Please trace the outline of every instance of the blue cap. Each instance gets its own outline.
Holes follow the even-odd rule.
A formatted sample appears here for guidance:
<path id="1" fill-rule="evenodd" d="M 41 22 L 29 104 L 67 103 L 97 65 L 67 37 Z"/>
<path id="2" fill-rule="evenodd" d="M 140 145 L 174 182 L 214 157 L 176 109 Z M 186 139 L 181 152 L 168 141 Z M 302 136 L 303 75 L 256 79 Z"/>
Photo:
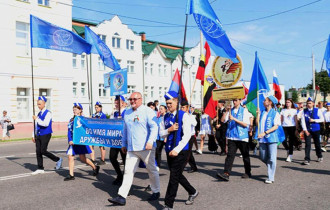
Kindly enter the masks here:
<path id="1" fill-rule="evenodd" d="M 278 102 L 277 98 L 272 95 L 271 95 L 267 97 L 269 98 L 267 99 L 270 99 L 273 103 L 275 106 Z"/>
<path id="2" fill-rule="evenodd" d="M 126 102 L 125 97 L 121 95 L 116 95 L 115 100 L 119 100 L 120 97 L 120 100 L 124 101 L 125 102 Z"/>
<path id="3" fill-rule="evenodd" d="M 330 103 L 327 103 L 326 106 L 330 106 Z"/>
<path id="4" fill-rule="evenodd" d="M 39 95 L 38 100 L 43 100 L 41 101 L 47 102 L 47 100 L 45 96 L 40 96 Z"/>
<path id="5" fill-rule="evenodd" d="M 178 97 L 178 93 L 174 91 L 170 91 L 164 95 L 165 99 L 165 100 L 169 100 L 173 98 L 177 98 Z"/>
<path id="6" fill-rule="evenodd" d="M 294 104 L 294 107 L 297 108 L 298 108 L 298 106 L 295 102 Z"/>
<path id="7" fill-rule="evenodd" d="M 312 97 L 309 97 L 306 102 L 312 101 L 312 102 L 314 101 L 310 98 Z"/>
<path id="8" fill-rule="evenodd" d="M 100 101 L 97 101 L 95 105 L 99 106 L 103 106 L 102 105 Z"/>
<path id="9" fill-rule="evenodd" d="M 74 106 L 80 107 L 83 111 L 83 106 L 79 103 L 74 103 Z"/>

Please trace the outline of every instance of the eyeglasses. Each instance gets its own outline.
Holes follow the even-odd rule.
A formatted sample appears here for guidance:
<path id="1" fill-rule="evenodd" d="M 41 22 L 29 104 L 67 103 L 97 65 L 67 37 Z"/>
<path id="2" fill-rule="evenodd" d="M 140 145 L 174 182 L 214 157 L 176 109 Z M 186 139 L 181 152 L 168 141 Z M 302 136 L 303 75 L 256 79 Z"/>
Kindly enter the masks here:
<path id="1" fill-rule="evenodd" d="M 130 98 L 127 100 L 132 101 L 136 101 L 142 98 Z"/>
<path id="2" fill-rule="evenodd" d="M 171 102 L 167 102 L 166 105 L 171 105 L 172 103 Z"/>

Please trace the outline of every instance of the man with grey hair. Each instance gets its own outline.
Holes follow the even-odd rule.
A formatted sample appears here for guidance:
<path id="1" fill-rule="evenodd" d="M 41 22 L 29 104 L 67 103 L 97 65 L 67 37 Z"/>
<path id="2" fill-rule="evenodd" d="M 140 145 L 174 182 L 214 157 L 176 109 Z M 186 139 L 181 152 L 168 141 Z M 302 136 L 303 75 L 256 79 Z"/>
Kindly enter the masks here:
<path id="1" fill-rule="evenodd" d="M 128 100 L 129 100 L 131 106 L 132 107 L 126 110 L 124 120 L 124 127 L 122 141 L 122 149 L 123 153 L 126 153 L 126 158 L 124 175 L 122 184 L 119 189 L 117 197 L 108 199 L 108 201 L 116 205 L 126 205 L 126 198 L 133 182 L 133 178 L 141 159 L 145 163 L 149 176 L 151 189 L 153 193 L 149 199 L 149 201 L 158 200 L 160 196 L 160 189 L 159 174 L 155 162 L 155 145 L 158 133 L 158 126 L 156 116 L 154 111 L 148 107 L 142 104 L 142 95 L 138 92 L 133 92 Z"/>

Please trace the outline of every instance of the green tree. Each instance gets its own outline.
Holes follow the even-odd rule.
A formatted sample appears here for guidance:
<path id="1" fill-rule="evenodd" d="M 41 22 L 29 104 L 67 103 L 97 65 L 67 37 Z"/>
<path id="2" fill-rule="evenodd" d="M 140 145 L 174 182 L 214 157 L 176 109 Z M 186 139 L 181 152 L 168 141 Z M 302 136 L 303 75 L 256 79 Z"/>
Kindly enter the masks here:
<path id="1" fill-rule="evenodd" d="M 326 70 L 321 70 L 323 71 L 317 72 L 315 74 L 315 79 L 316 87 L 317 85 L 320 89 L 320 92 L 322 92 L 324 93 L 324 97 L 323 101 L 327 100 L 326 99 L 327 94 L 330 94 L 330 78 Z M 308 84 L 306 87 L 306 89 L 312 89 L 313 86 L 311 81 L 311 84 Z"/>
<path id="2" fill-rule="evenodd" d="M 294 102 L 298 102 L 298 92 L 295 90 L 293 90 L 292 93 L 292 99 Z"/>

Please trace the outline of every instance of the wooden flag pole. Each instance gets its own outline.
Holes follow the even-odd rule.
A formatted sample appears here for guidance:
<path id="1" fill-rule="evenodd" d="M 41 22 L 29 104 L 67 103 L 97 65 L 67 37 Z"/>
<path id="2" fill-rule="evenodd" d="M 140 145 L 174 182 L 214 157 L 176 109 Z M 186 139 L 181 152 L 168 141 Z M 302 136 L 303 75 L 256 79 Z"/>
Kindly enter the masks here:
<path id="1" fill-rule="evenodd" d="M 89 72 L 88 57 L 86 54 L 86 60 L 87 70 L 86 68 L 87 76 L 87 80 L 88 96 L 88 101 L 90 116 L 92 116 L 92 108 L 90 102 L 91 101 L 90 98 L 91 97 L 90 92 L 90 85 Z"/>
<path id="2" fill-rule="evenodd" d="M 195 78 L 193 86 L 191 92 L 190 96 L 190 100 L 189 102 L 191 105 L 192 101 L 192 96 L 195 88 L 196 82 L 196 78 Z"/>
<path id="3" fill-rule="evenodd" d="M 31 72 L 32 88 L 32 102 L 33 116 L 35 116 L 35 101 L 34 97 L 35 99 L 34 94 L 34 75 L 33 60 L 33 49 L 31 44 Z M 36 129 L 35 120 L 33 120 L 33 129 L 34 127 L 33 132 L 35 140 L 36 138 L 36 131 L 35 133 Z M 32 35 L 31 38 L 32 40 Z"/>

